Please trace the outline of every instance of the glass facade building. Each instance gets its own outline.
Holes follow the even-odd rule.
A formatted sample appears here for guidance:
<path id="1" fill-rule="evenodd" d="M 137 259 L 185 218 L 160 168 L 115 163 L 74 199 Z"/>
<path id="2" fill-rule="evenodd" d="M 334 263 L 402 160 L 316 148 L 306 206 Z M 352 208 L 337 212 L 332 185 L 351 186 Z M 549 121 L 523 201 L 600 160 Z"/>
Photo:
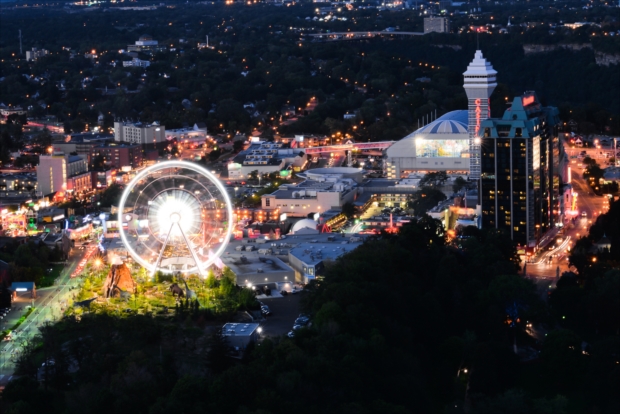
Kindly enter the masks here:
<path id="1" fill-rule="evenodd" d="M 480 184 L 482 216 L 482 228 L 504 229 L 520 246 L 535 247 L 543 234 L 557 222 L 557 196 L 561 183 L 559 179 L 557 157 L 560 150 L 557 129 L 559 124 L 558 109 L 553 107 L 542 107 L 534 93 L 529 92 L 520 97 L 516 97 L 501 119 L 493 118 L 481 122 L 481 169 Z"/>

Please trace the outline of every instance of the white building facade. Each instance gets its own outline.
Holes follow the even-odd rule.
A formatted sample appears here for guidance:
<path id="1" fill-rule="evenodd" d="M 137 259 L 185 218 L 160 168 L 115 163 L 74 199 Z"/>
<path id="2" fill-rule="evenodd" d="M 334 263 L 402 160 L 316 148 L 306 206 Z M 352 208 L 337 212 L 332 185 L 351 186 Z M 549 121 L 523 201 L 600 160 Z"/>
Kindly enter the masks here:
<path id="1" fill-rule="evenodd" d="M 114 122 L 114 140 L 117 142 L 126 142 L 136 144 L 152 144 L 164 142 L 166 139 L 166 135 L 165 126 L 162 126 L 157 123 L 149 124 Z"/>
<path id="2" fill-rule="evenodd" d="M 39 164 L 36 168 L 37 176 L 38 190 L 44 195 L 50 194 L 59 191 L 66 191 L 67 171 L 67 163 L 65 157 L 61 155 L 56 155 L 46 156 L 42 155 L 39 159 Z"/>

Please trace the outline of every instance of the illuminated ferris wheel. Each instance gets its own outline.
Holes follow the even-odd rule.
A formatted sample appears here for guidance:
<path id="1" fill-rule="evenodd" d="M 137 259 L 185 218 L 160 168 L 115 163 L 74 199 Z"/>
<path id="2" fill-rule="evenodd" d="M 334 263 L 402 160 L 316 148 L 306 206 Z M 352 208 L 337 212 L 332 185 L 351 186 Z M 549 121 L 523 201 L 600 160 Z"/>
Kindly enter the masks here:
<path id="1" fill-rule="evenodd" d="M 206 269 L 221 255 L 230 239 L 233 224 L 232 206 L 226 190 L 218 179 L 206 169 L 196 164 L 182 161 L 166 161 L 148 167 L 139 173 L 127 186 L 122 195 L 119 207 L 118 219 L 120 235 L 125 246 L 135 261 L 142 265 L 153 274 L 158 270 L 168 274 L 174 272 L 206 274 Z"/>

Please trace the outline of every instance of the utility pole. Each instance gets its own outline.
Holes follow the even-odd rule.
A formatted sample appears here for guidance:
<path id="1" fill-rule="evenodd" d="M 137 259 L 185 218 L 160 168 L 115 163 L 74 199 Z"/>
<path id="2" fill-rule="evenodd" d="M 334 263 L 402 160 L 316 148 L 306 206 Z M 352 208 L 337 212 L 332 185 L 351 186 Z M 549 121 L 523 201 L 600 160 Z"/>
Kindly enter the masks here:
<path id="1" fill-rule="evenodd" d="M 209 46 L 209 37 L 210 36 L 206 35 L 206 47 L 208 50 Z"/>

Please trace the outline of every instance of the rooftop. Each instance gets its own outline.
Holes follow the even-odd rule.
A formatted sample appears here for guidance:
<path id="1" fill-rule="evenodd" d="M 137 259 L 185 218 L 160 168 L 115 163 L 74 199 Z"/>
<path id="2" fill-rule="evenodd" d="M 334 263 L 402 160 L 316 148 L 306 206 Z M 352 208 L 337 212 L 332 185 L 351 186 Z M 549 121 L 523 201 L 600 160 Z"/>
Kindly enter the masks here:
<path id="1" fill-rule="evenodd" d="M 345 193 L 353 188 L 353 181 L 344 179 L 346 180 L 330 181 L 324 181 L 306 180 L 296 185 L 283 185 L 277 190 L 272 193 L 277 199 L 287 199 L 294 198 L 303 199 L 316 198 L 318 192 L 332 192 Z"/>
<path id="2" fill-rule="evenodd" d="M 110 140 L 114 138 L 112 134 L 96 133 L 79 133 L 75 134 L 71 134 L 67 135 L 68 141 L 60 141 L 54 142 L 54 144 L 73 143 L 87 142 L 103 140 Z"/>
<path id="3" fill-rule="evenodd" d="M 467 83 L 468 81 L 467 77 L 480 76 L 489 76 L 493 77 L 498 74 L 493 68 L 491 64 L 484 58 L 482 53 L 480 50 L 476 50 L 474 58 L 467 68 L 466 72 L 463 74 L 466 78 L 465 82 Z"/>
<path id="4" fill-rule="evenodd" d="M 67 159 L 68 163 L 78 162 L 81 161 L 85 161 L 85 159 L 78 155 L 69 155 Z"/>
<path id="5" fill-rule="evenodd" d="M 325 260 L 335 260 L 339 257 L 354 250 L 363 243 L 362 237 L 332 233 L 324 233 L 318 235 L 296 236 L 306 239 L 290 250 L 290 254 L 296 257 L 301 261 L 309 265 L 315 265 Z"/>
<path id="6" fill-rule="evenodd" d="M 260 324 L 254 323 L 226 323 L 222 329 L 222 336 L 251 336 L 258 328 Z"/>

